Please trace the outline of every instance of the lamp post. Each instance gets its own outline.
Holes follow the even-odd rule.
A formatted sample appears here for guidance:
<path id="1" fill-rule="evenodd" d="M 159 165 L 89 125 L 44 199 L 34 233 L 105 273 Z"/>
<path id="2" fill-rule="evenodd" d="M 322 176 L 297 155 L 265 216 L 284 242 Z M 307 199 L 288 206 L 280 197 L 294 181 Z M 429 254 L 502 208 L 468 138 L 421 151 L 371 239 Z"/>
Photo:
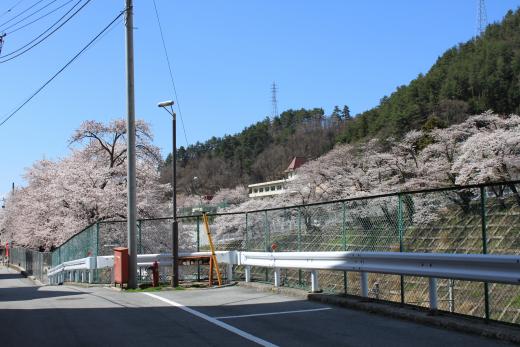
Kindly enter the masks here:
<path id="1" fill-rule="evenodd" d="M 169 113 L 172 117 L 172 143 L 173 141 L 172 150 L 172 199 L 173 211 L 172 234 L 172 256 L 173 260 L 172 267 L 172 287 L 178 287 L 179 283 L 178 258 L 178 239 L 179 241 L 178 232 L 177 211 L 176 196 L 176 115 L 173 109 L 174 102 L 170 100 L 169 101 L 159 102 L 158 107 L 162 108 Z"/>

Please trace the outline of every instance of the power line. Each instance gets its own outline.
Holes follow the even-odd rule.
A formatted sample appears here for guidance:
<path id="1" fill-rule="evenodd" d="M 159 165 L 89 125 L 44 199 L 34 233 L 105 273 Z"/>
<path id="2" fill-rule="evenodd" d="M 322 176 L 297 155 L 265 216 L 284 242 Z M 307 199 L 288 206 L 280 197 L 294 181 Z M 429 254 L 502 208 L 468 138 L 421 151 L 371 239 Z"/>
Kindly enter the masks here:
<path id="1" fill-rule="evenodd" d="M 21 47 L 16 50 L 2 56 L 0 58 L 4 58 L 9 56 L 13 56 L 8 59 L 0 60 L 0 63 L 4 63 L 13 59 L 27 52 L 38 45 L 49 37 L 57 31 L 80 12 L 84 7 L 93 0 L 88 0 L 78 9 L 71 15 L 67 18 L 53 30 L 48 34 L 38 41 L 31 46 L 30 45 L 41 37 L 50 30 L 56 25 L 72 11 L 82 0 L 80 0 L 75 4 L 74 4 L 72 8 L 67 11 L 61 18 L 52 25 L 41 34 L 31 41 L 25 45 Z M 24 50 L 26 46 L 30 46 L 28 48 Z M 18 52 L 21 53 L 14 54 Z M 15 54 L 14 56 L 11 55 Z"/>
<path id="2" fill-rule="evenodd" d="M 57 1 L 58 0 L 54 0 L 49 3 L 30 14 L 16 22 L 2 29 L 1 31 L 6 31 L 14 27 L 18 24 L 23 22 L 53 4 L 53 3 Z M 55 12 L 59 9 L 65 6 L 69 3 L 73 1 L 74 0 L 69 0 L 69 1 L 63 4 L 32 21 L 28 23 L 24 24 L 19 27 L 7 32 L 7 34 L 10 34 L 19 30 L 29 25 L 34 23 L 50 14 Z"/>
<path id="3" fill-rule="evenodd" d="M 185 125 L 183 119 L 180 105 L 173 76 L 173 74 L 168 54 L 165 42 L 161 24 L 155 0 L 153 0 L 153 3 L 160 34 L 165 55 L 169 71 L 170 78 L 173 88 L 176 103 L 178 108 L 182 126 L 186 142 L 186 146 L 189 146 L 189 144 L 186 133 Z"/>
<path id="4" fill-rule="evenodd" d="M 26 27 L 48 16 L 62 8 L 70 3 L 75 0 L 69 0 L 69 1 L 50 11 L 34 20 L 19 27 L 14 29 L 6 34 L 10 34 L 9 35 Z"/>
<path id="5" fill-rule="evenodd" d="M 0 23 L 0 27 L 4 26 L 25 13 L 43 1 L 44 0 L 40 0 L 38 1 L 29 7 L 13 17 L 5 22 L 1 24 Z"/>
<path id="6" fill-rule="evenodd" d="M 0 13 L 0 18 L 4 16 L 9 13 L 22 2 L 25 0 L 20 0 L 12 6 L 1 14 Z"/>
<path id="7" fill-rule="evenodd" d="M 86 45 L 72 58 L 48 80 L 32 94 L 19 106 L 7 116 L 0 122 L 0 127 L 2 126 L 18 112 L 37 95 L 59 75 L 79 57 L 83 53 L 97 41 L 126 11 L 126 9 L 120 13 L 106 26 Z"/>

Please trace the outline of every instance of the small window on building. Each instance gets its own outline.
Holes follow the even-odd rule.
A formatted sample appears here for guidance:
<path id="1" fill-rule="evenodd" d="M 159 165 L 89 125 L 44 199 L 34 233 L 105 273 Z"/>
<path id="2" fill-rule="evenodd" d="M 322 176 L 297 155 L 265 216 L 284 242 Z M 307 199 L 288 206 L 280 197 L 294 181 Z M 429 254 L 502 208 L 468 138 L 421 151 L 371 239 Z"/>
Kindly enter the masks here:
<path id="1" fill-rule="evenodd" d="M 270 189 L 271 191 L 275 191 L 275 186 L 271 186 Z"/>
<path id="2" fill-rule="evenodd" d="M 249 192 L 250 195 L 252 193 L 252 189 L 250 187 Z"/>
<path id="3" fill-rule="evenodd" d="M 264 188 L 260 188 L 259 191 L 262 192 L 264 191 Z"/>
<path id="4" fill-rule="evenodd" d="M 276 188 L 277 190 L 281 190 L 282 188 L 281 184 L 280 186 L 279 184 Z"/>
<path id="5" fill-rule="evenodd" d="M 256 187 L 254 190 L 254 193 L 258 193 L 258 189 Z"/>

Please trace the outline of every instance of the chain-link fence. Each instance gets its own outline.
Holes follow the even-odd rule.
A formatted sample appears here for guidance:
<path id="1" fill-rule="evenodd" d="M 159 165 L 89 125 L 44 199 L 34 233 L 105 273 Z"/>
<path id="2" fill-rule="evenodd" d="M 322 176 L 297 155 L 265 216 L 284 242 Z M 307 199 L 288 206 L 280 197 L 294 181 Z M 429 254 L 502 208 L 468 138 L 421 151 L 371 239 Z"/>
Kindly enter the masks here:
<path id="1" fill-rule="evenodd" d="M 14 265 L 23 270 L 29 275 L 34 277 L 43 283 L 47 283 L 47 274 L 48 270 L 51 266 L 51 260 L 52 254 L 49 252 L 41 252 L 21 247 L 11 247 L 9 250 L 9 257 L 3 260 L 9 265 Z"/>
<path id="2" fill-rule="evenodd" d="M 520 181 L 502 183 L 391 194 L 329 202 L 236 213 L 215 213 L 208 215 L 213 240 L 217 250 L 271 251 L 274 244 L 276 251 L 373 251 L 404 252 L 520 254 Z M 438 279 L 439 308 L 446 311 L 515 323 L 520 323 L 520 286 Z M 52 253 L 53 266 L 65 261 L 92 255 L 111 255 L 114 247 L 127 245 L 127 226 L 125 221 L 111 221 L 94 224 L 71 238 Z M 428 279 L 420 277 L 376 274 L 369 274 L 369 297 L 428 307 Z M 172 218 L 138 220 L 137 233 L 138 253 L 171 253 Z M 201 215 L 179 216 L 180 252 L 210 250 Z M 319 271 L 321 289 L 330 293 L 357 295 L 361 293 L 359 274 L 353 272 Z M 310 289 L 310 274 L 306 271 L 286 269 L 280 274 L 283 285 Z M 181 279 L 207 279 L 207 267 L 181 267 Z M 252 280 L 272 282 L 273 277 L 272 269 L 252 268 Z M 110 271 L 96 274 L 96 281 L 110 283 Z M 236 280 L 244 277 L 243 268 L 235 267 Z M 171 274 L 169 268 L 164 268 L 161 277 L 166 282 Z M 140 281 L 149 281 L 148 274 L 141 274 Z"/>

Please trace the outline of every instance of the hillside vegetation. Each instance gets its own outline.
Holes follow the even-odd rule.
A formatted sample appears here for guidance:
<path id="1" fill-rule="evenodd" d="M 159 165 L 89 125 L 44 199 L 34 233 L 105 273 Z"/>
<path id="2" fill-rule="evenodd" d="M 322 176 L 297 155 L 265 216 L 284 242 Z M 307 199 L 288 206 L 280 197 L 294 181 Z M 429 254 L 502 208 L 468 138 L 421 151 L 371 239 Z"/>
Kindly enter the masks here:
<path id="1" fill-rule="evenodd" d="M 322 108 L 290 110 L 273 119 L 267 118 L 248 127 L 238 134 L 219 137 L 178 150 L 180 187 L 186 194 L 211 194 L 220 188 L 231 188 L 239 184 L 246 184 L 276 178 L 294 155 L 313 159 L 331 150 L 336 142 L 349 143 L 367 142 L 374 138 L 384 139 L 391 138 L 399 139 L 412 130 L 430 130 L 460 123 L 467 119 L 469 115 L 479 114 L 490 109 L 499 114 L 520 113 L 520 10 L 508 12 L 502 22 L 490 25 L 481 36 L 449 49 L 441 55 L 425 75 L 421 74 L 407 85 L 400 86 L 389 96 L 383 97 L 378 106 L 351 118 L 348 107 L 336 108 L 331 115 L 325 115 Z M 169 156 L 162 170 L 162 182 L 169 182 L 171 175 Z M 200 179 L 194 185 L 193 176 Z"/>
<path id="2" fill-rule="evenodd" d="M 179 187 L 186 194 L 212 194 L 220 188 L 231 188 L 239 184 L 244 184 L 279 178 L 282 171 L 286 168 L 293 156 L 303 156 L 307 158 L 316 158 L 332 149 L 340 129 L 345 119 L 351 118 L 347 106 L 341 110 L 337 107 L 331 115 L 326 116 L 322 108 L 293 110 L 287 110 L 280 115 L 271 119 L 267 118 L 248 127 L 238 134 L 221 137 L 214 137 L 203 143 L 198 142 L 185 148 L 181 147 L 177 150 Z M 171 156 L 168 156 L 162 170 L 162 177 L 164 184 L 171 181 Z M 194 177 L 198 178 L 195 182 Z"/>
<path id="3" fill-rule="evenodd" d="M 520 65 L 520 10 L 508 12 L 501 23 L 489 25 L 483 35 L 448 50 L 442 55 L 425 75 L 421 74 L 406 86 L 400 86 L 388 97 L 383 97 L 377 107 L 362 113 L 349 122 L 339 137 L 340 141 L 348 143 L 375 136 L 384 138 L 389 136 L 400 137 L 408 131 L 437 124 L 449 125 L 461 122 L 470 114 L 477 114 L 489 109 L 501 114 L 520 113 L 520 91 L 519 87 Z"/>

